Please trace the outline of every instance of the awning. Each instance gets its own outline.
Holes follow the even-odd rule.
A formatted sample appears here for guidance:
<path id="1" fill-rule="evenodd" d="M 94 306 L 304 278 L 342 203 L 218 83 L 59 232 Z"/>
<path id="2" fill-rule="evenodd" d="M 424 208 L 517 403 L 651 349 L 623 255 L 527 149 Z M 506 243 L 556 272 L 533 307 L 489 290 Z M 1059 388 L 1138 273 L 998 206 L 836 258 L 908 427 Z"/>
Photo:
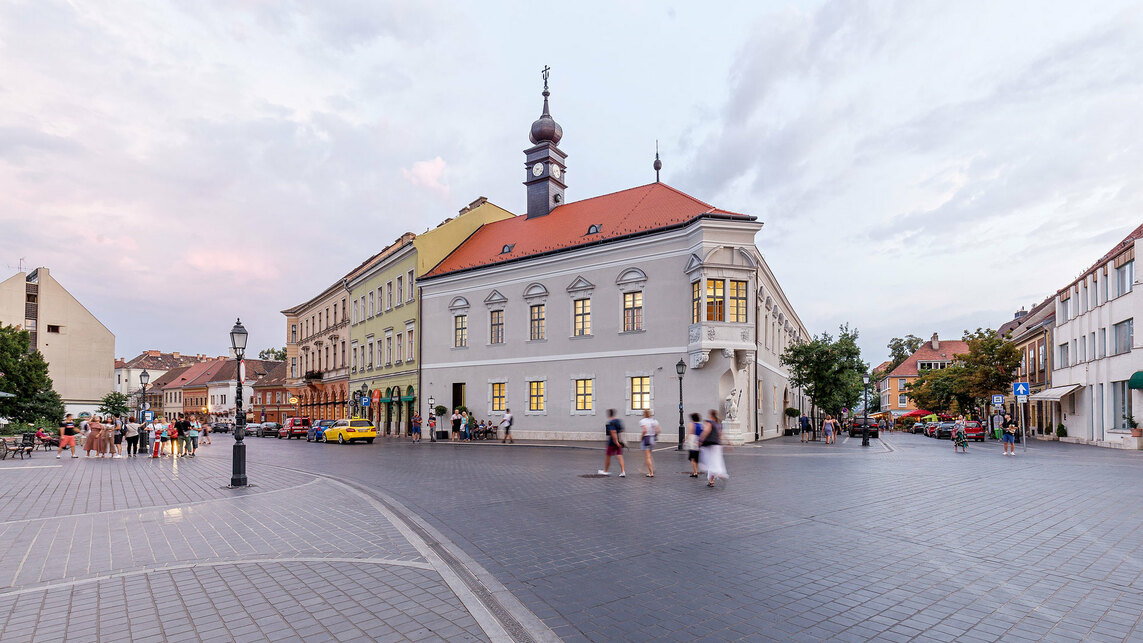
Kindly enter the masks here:
<path id="1" fill-rule="evenodd" d="M 1076 384 L 1057 387 L 1055 387 L 1030 395 L 1028 400 L 1059 401 L 1063 397 L 1082 387 L 1082 385 Z"/>
<path id="2" fill-rule="evenodd" d="M 1130 377 L 1128 385 L 1130 389 L 1143 389 L 1143 371 L 1137 371 Z"/>

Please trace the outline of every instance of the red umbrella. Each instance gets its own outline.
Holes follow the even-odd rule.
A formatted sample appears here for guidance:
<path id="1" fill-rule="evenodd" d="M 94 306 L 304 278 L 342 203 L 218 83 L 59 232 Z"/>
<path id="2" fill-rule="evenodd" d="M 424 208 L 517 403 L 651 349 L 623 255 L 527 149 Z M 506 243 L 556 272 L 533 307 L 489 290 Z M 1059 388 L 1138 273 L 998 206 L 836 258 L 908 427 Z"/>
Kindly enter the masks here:
<path id="1" fill-rule="evenodd" d="M 933 414 L 929 411 L 919 409 L 903 415 L 901 416 L 902 418 L 921 417 L 927 416 Z"/>

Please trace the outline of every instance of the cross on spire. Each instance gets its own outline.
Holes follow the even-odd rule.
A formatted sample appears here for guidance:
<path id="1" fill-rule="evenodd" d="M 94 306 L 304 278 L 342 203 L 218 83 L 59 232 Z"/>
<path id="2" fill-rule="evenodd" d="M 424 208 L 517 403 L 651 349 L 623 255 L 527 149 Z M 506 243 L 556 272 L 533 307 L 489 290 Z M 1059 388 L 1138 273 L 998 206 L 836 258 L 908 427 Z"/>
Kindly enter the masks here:
<path id="1" fill-rule="evenodd" d="M 544 92 L 548 91 L 548 80 L 550 73 L 550 66 L 545 65 L 542 71 L 542 76 L 544 83 Z"/>

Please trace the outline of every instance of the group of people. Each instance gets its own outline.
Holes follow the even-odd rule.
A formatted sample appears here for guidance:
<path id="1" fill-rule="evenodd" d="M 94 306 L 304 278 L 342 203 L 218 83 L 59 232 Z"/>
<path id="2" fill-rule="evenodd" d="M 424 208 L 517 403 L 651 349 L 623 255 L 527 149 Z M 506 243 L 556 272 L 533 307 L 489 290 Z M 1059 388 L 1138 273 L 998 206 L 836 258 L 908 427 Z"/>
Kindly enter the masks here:
<path id="1" fill-rule="evenodd" d="M 698 479 L 700 472 L 706 472 L 707 487 L 714 487 L 717 480 L 728 479 L 728 475 L 722 451 L 723 427 L 716 410 L 710 410 L 707 419 L 703 420 L 698 413 L 690 413 L 691 427 L 685 438 L 685 446 L 692 469 L 690 477 Z M 625 464 L 623 453 L 626 445 L 622 436 L 624 428 L 614 409 L 607 409 L 608 419 L 605 429 L 606 445 L 604 468 L 597 471 L 597 475 L 609 476 L 612 457 L 616 458 L 620 468 L 619 477 L 626 477 Z M 640 421 L 640 443 L 646 468 L 645 477 L 655 478 L 652 453 L 658 437 L 661 433 L 661 427 L 650 409 L 643 411 L 643 417 Z"/>
<path id="2" fill-rule="evenodd" d="M 149 444 L 155 445 L 149 457 L 194 457 L 202 439 L 202 444 L 210 444 L 210 427 L 196 418 L 187 418 L 180 414 L 175 422 L 154 421 L 138 422 L 135 416 L 123 417 L 117 414 L 97 415 L 78 421 L 69 412 L 59 424 L 57 459 L 61 458 L 64 449 L 70 449 L 72 458 L 78 458 L 81 446 L 87 457 L 109 457 L 115 459 L 126 457 L 137 457 L 142 447 L 144 457 L 148 456 Z M 41 426 L 36 435 L 48 436 Z"/>
<path id="3" fill-rule="evenodd" d="M 498 436 L 498 428 L 503 428 L 504 436 L 501 441 L 503 443 L 508 442 L 514 444 L 514 439 L 511 435 L 512 417 L 510 409 L 505 408 L 505 413 L 499 423 L 488 420 L 477 421 L 474 416 L 465 409 L 459 407 L 453 410 L 451 417 L 451 442 L 470 442 L 474 439 L 490 436 L 494 438 Z M 419 437 L 414 440 L 419 441 Z"/>

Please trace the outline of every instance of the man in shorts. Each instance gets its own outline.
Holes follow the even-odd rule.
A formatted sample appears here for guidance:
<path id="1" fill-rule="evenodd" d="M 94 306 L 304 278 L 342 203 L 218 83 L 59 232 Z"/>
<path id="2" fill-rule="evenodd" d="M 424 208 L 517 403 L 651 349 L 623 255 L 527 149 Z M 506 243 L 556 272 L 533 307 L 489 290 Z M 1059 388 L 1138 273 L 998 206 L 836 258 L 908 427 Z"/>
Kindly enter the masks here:
<path id="1" fill-rule="evenodd" d="M 1016 423 L 1009 414 L 1005 414 L 1003 425 L 1002 443 L 1004 451 L 1002 455 L 1009 456 L 1015 456 L 1015 439 L 1017 427 Z"/>
<path id="2" fill-rule="evenodd" d="M 502 444 L 506 442 L 514 444 L 514 439 L 510 433 L 513 422 L 513 418 L 509 408 L 505 408 L 505 413 L 500 423 L 504 430 L 504 437 L 502 440 Z"/>
<path id="3" fill-rule="evenodd" d="M 66 447 L 71 448 L 71 458 L 77 458 L 76 447 L 76 437 L 79 432 L 74 422 L 72 414 L 68 413 L 65 417 L 59 424 L 60 434 L 59 447 L 57 450 L 57 459 L 61 459 L 62 450 Z"/>
<path id="4" fill-rule="evenodd" d="M 420 415 L 416 412 L 411 420 L 412 425 L 411 430 L 413 443 L 418 443 L 421 439 L 421 428 L 422 420 Z"/>
<path id="5" fill-rule="evenodd" d="M 115 414 L 113 422 L 113 458 L 122 458 L 122 455 L 121 455 L 125 429 L 125 424 L 122 418 L 117 414 Z"/>
<path id="6" fill-rule="evenodd" d="M 179 456 L 184 457 L 192 455 L 192 447 L 190 434 L 191 428 L 191 423 L 184 416 L 180 415 L 180 419 L 176 424 Z"/>
<path id="7" fill-rule="evenodd" d="M 609 470 L 612 456 L 616 456 L 621 470 L 619 476 L 620 478 L 626 477 L 624 460 L 623 455 L 623 444 L 620 435 L 623 429 L 622 423 L 616 416 L 616 411 L 613 409 L 608 409 L 608 421 L 605 429 L 607 437 L 607 443 L 604 468 L 598 471 L 597 473 L 604 476 L 610 475 Z"/>

